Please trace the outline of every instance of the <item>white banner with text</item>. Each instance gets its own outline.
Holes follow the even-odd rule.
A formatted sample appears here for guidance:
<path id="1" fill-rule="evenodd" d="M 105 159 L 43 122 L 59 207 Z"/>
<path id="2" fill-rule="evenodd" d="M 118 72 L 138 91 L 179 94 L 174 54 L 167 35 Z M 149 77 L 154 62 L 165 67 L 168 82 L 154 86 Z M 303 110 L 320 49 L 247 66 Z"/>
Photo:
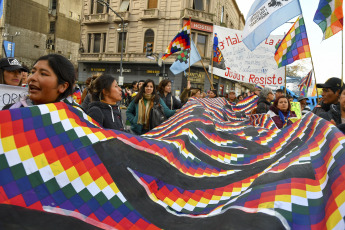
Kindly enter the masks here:
<path id="1" fill-rule="evenodd" d="M 250 51 L 242 42 L 242 31 L 227 28 L 218 26 L 214 26 L 214 37 L 217 45 L 217 42 L 220 53 L 220 57 L 218 52 L 213 53 L 219 55 L 213 63 L 213 74 L 217 75 L 224 78 L 237 81 L 254 84 L 278 86 L 285 84 L 285 73 L 284 68 L 278 68 L 278 67 L 274 58 L 275 48 L 276 44 L 280 42 L 283 36 L 270 36 L 253 51 Z M 208 69 L 212 72 L 212 68 Z"/>
<path id="2" fill-rule="evenodd" d="M 19 99 L 25 97 L 28 93 L 28 88 L 24 87 L 16 86 L 12 86 L 8 85 L 0 84 L 0 110 L 6 105 L 15 103 L 19 101 Z"/>

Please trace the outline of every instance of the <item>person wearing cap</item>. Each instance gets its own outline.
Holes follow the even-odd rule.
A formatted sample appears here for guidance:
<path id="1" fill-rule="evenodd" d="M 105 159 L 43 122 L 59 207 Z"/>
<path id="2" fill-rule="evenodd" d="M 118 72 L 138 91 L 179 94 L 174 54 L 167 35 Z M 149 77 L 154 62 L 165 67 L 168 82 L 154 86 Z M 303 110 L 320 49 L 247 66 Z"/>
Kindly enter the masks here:
<path id="1" fill-rule="evenodd" d="M 298 100 L 298 103 L 299 101 L 301 107 L 301 111 L 302 115 L 304 115 L 309 112 L 311 111 L 309 107 L 307 105 L 307 100 L 308 98 L 301 95 L 300 95 L 297 100 Z"/>
<path id="2" fill-rule="evenodd" d="M 272 102 L 274 98 L 274 95 L 272 89 L 268 87 L 266 87 L 262 90 L 261 90 L 259 98 L 257 104 L 256 113 L 260 114 L 262 113 L 266 113 L 268 112 Z"/>
<path id="3" fill-rule="evenodd" d="M 329 121 L 335 125 L 337 126 L 343 124 L 345 124 L 345 91 L 343 87 L 342 90 L 340 92 L 339 103 L 331 105 L 329 110 L 326 112 L 320 114 L 319 116 L 324 119 Z"/>
<path id="4" fill-rule="evenodd" d="M 312 112 L 318 116 L 322 113 L 327 112 L 330 110 L 332 104 L 333 105 L 338 104 L 341 88 L 341 79 L 334 77 L 327 79 L 327 81 L 323 84 L 317 84 L 316 87 L 318 88 L 322 88 L 322 95 L 323 101 L 314 108 Z"/>
<path id="5" fill-rule="evenodd" d="M 236 94 L 234 90 L 230 90 L 229 94 L 228 95 L 228 101 L 232 104 L 236 105 L 238 103 L 238 99 L 236 98 Z"/>
<path id="6" fill-rule="evenodd" d="M 261 89 L 257 87 L 255 87 L 253 93 L 258 96 L 260 95 Z"/>
<path id="7" fill-rule="evenodd" d="M 75 70 L 73 64 L 66 58 L 60 55 L 56 54 L 49 54 L 39 58 L 35 63 L 31 74 L 28 79 L 28 96 L 23 98 L 16 103 L 3 106 L 3 110 L 8 109 L 14 109 L 22 107 L 26 107 L 34 105 L 38 105 L 51 103 L 60 102 L 60 101 L 73 106 L 80 107 L 76 104 L 71 96 L 75 83 Z"/>
<path id="8" fill-rule="evenodd" d="M 275 98 L 277 98 L 285 95 L 283 90 L 281 89 L 277 89 L 275 93 Z"/>
<path id="9" fill-rule="evenodd" d="M 20 86 L 22 81 L 22 72 L 24 69 L 23 67 L 17 59 L 13 58 L 1 58 L 0 61 L 0 84 L 3 84 L 15 86 Z"/>

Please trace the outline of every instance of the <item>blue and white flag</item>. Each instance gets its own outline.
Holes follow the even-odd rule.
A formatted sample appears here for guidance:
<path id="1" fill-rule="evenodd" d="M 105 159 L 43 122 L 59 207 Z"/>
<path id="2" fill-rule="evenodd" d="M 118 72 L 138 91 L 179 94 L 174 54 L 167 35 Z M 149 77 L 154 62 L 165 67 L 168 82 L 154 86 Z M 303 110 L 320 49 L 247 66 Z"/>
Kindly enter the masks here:
<path id="1" fill-rule="evenodd" d="M 302 14 L 300 5 L 299 0 L 256 0 L 253 4 L 249 12 L 247 17 L 242 40 L 249 50 L 253 51 L 256 47 L 268 37 L 272 31 L 280 26 L 289 20 L 301 14 Z"/>
<path id="2" fill-rule="evenodd" d="M 190 65 L 192 65 L 197 62 L 201 60 L 201 57 L 193 41 L 191 39 L 191 48 L 189 49 L 183 50 L 178 56 L 176 60 L 172 65 L 170 68 L 171 72 L 175 74 L 174 75 L 178 74 L 189 68 L 189 54 L 191 53 L 190 61 Z"/>
<path id="3" fill-rule="evenodd" d="M 0 20 L 2 18 L 3 12 L 3 0 L 0 0 Z"/>

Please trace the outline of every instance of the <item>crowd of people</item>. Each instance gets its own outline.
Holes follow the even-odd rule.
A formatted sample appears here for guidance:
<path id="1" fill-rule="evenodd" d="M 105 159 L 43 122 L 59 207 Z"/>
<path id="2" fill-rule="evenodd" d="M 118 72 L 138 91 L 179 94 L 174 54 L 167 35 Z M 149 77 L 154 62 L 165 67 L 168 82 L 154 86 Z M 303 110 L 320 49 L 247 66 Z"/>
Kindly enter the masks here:
<path id="1" fill-rule="evenodd" d="M 172 85 L 169 79 L 162 80 L 157 88 L 154 81 L 150 79 L 145 81 L 133 82 L 130 89 L 121 89 L 114 77 L 107 74 L 100 74 L 92 76 L 86 80 L 86 86 L 81 95 L 81 105 L 76 104 L 71 96 L 75 88 L 76 82 L 75 71 L 71 62 L 63 56 L 56 54 L 50 54 L 41 57 L 35 62 L 31 71 L 14 58 L 0 58 L 0 84 L 15 86 L 25 86 L 28 90 L 28 96 L 15 103 L 6 105 L 2 109 L 10 109 L 57 102 L 63 102 L 80 108 L 96 121 L 101 127 L 105 128 L 131 132 L 138 135 L 144 134 L 176 113 L 191 97 L 200 98 L 218 98 L 218 91 L 213 89 L 204 94 L 201 89 L 191 87 L 189 80 L 186 87 L 178 98 L 172 95 L 171 89 Z M 226 98 L 231 105 L 235 105 L 249 96 L 258 95 L 257 108 L 251 113 L 262 114 L 268 114 L 280 129 L 292 124 L 291 118 L 296 117 L 295 112 L 291 110 L 291 103 L 294 99 L 289 95 L 285 95 L 283 90 L 279 89 L 274 93 L 270 87 L 260 88 L 256 87 L 249 92 L 237 96 L 235 90 L 230 90 Z M 343 84 L 340 79 L 332 77 L 323 84 L 317 84 L 317 88 L 322 88 L 322 97 L 320 102 L 311 112 L 307 103 L 308 98 L 303 96 L 298 97 L 297 101 L 299 102 L 302 115 L 312 112 L 336 125 L 341 131 L 345 132 L 345 92 Z M 126 119 L 130 125 L 131 129 L 126 131 L 119 106 L 121 102 L 127 106 Z"/>

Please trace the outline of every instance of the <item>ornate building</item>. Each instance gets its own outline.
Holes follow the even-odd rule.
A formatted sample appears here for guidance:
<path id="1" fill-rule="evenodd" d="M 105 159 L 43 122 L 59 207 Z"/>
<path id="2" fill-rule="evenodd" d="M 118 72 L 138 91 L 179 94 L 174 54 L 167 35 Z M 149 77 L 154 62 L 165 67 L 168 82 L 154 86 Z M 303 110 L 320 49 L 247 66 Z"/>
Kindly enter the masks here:
<path id="1" fill-rule="evenodd" d="M 159 62 L 159 55 L 165 52 L 168 45 L 184 24 L 191 16 L 192 24 L 192 37 L 207 69 L 211 59 L 213 38 L 213 24 L 241 30 L 244 26 L 245 21 L 237 5 L 235 0 L 124 0 L 104 0 L 118 15 L 96 0 L 83 0 L 82 22 L 81 29 L 81 44 L 79 58 L 79 80 L 83 81 L 94 73 L 100 72 L 112 74 L 118 78 L 120 74 L 121 50 L 121 35 L 124 28 L 124 45 L 122 62 L 123 66 L 123 83 L 127 84 L 133 81 L 152 79 L 157 83 L 165 76 L 173 81 L 173 90 L 177 95 L 185 85 L 186 78 L 181 74 L 175 76 L 169 69 L 171 65 L 176 59 L 176 55 L 171 55 L 163 64 Z M 200 61 L 191 67 L 191 76 L 192 86 L 201 88 L 205 90 L 210 89 L 210 84 Z M 154 60 L 147 58 L 145 54 L 147 42 L 152 44 Z M 215 76 L 214 81 L 215 87 L 219 88 L 223 81 Z M 123 17 L 123 24 L 120 17 Z"/>
<path id="2" fill-rule="evenodd" d="M 4 13 L 0 21 L 1 43 L 6 40 L 15 43 L 14 56 L 20 61 L 30 67 L 36 59 L 43 55 L 50 53 L 58 53 L 68 58 L 77 67 L 78 50 L 80 46 L 80 21 L 82 8 L 82 4 L 80 0 L 3 0 Z M 5 58 L 5 51 L 1 49 L 1 56 Z"/>

